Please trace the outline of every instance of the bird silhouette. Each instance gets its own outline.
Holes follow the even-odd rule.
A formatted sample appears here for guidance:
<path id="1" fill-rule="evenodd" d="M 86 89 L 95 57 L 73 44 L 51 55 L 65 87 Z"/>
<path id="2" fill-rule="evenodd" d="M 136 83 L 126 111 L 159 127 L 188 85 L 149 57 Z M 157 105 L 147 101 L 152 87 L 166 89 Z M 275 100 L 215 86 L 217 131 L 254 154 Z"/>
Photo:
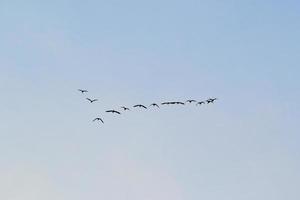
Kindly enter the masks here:
<path id="1" fill-rule="evenodd" d="M 92 103 L 96 101 L 98 101 L 98 99 L 94 99 L 86 98 L 90 103 Z"/>
<path id="2" fill-rule="evenodd" d="M 121 113 L 115 110 L 108 110 L 105 112 L 111 113 L 115 113 L 120 115 Z"/>
<path id="3" fill-rule="evenodd" d="M 146 109 L 147 109 L 147 107 L 141 104 L 138 104 L 133 106 L 134 107 L 140 107 Z"/>
<path id="4" fill-rule="evenodd" d="M 150 106 L 156 107 L 159 108 L 158 104 L 154 103 L 153 102 Z"/>
<path id="5" fill-rule="evenodd" d="M 206 103 L 203 101 L 198 102 L 196 105 L 201 105 Z"/>
<path id="6" fill-rule="evenodd" d="M 162 105 L 169 105 L 169 104 L 173 105 L 178 104 L 185 105 L 185 103 L 181 102 L 171 101 L 173 102 L 163 102 Z"/>
<path id="7" fill-rule="evenodd" d="M 97 121 L 101 121 L 103 123 L 105 122 L 102 120 L 103 119 L 98 117 L 94 119 L 93 122 Z"/>
<path id="8" fill-rule="evenodd" d="M 131 110 L 127 107 L 122 106 L 121 108 L 125 111 L 127 110 Z"/>
<path id="9" fill-rule="evenodd" d="M 186 102 L 190 103 L 195 102 L 197 101 L 195 100 L 187 100 Z"/>
<path id="10" fill-rule="evenodd" d="M 89 91 L 81 89 L 80 89 L 77 90 L 81 92 L 81 93 L 85 93 Z"/>
<path id="11" fill-rule="evenodd" d="M 207 104 L 212 103 L 214 103 L 215 100 L 217 100 L 217 98 L 211 98 L 207 100 L 206 99 Z"/>

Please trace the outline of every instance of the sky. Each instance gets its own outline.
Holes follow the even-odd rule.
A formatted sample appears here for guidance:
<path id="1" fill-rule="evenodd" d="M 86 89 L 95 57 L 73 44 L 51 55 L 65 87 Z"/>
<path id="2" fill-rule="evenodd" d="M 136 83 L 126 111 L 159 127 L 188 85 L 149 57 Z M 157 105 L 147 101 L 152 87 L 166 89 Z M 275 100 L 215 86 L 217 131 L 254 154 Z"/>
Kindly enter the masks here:
<path id="1" fill-rule="evenodd" d="M 162 0 L 142 1 L 62 0 L 40 1 L 0 0 L 0 87 L 1 91 L 0 106 L 0 199 L 13 200 L 79 200 L 83 199 L 130 200 L 199 200 L 254 200 L 298 200 L 300 196 L 300 138 L 299 133 L 300 103 L 300 57 L 300 2 L 295 0 L 243 0 L 185 0 Z M 166 107 L 144 111 L 136 109 L 118 116 L 108 114 L 103 111 L 141 103 L 146 105 L 170 100 L 183 101 L 190 99 L 204 100 L 210 97 L 218 97 L 214 105 L 197 106 L 193 105 Z M 102 117 L 106 124 L 92 123 L 94 117 Z M 98 98 L 98 102 L 91 104 L 86 101 L 85 97 Z M 79 94 L 78 88 L 90 90 L 88 94 Z"/>

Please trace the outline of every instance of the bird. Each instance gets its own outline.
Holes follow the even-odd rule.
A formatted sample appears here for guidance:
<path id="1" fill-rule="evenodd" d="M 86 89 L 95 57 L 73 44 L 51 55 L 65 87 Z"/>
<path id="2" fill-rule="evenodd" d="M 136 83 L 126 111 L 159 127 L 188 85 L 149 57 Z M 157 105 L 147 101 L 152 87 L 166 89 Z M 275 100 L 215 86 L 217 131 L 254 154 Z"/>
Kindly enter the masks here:
<path id="1" fill-rule="evenodd" d="M 98 101 L 98 99 L 93 99 L 93 100 L 89 98 L 85 98 L 91 103 L 92 103 L 96 101 Z"/>
<path id="2" fill-rule="evenodd" d="M 207 104 L 212 103 L 214 103 L 215 100 L 217 100 L 217 98 L 211 98 L 207 100 L 206 99 Z"/>
<path id="3" fill-rule="evenodd" d="M 150 106 L 156 107 L 159 108 L 158 104 L 154 103 L 153 102 Z"/>
<path id="4" fill-rule="evenodd" d="M 186 102 L 190 103 L 195 102 L 197 101 L 195 100 L 187 100 Z"/>
<path id="5" fill-rule="evenodd" d="M 143 105 L 139 104 L 132 106 L 135 107 L 140 107 L 146 109 L 147 109 L 147 107 Z"/>
<path id="6" fill-rule="evenodd" d="M 131 110 L 127 107 L 122 106 L 121 108 L 125 111 L 127 110 Z"/>
<path id="7" fill-rule="evenodd" d="M 196 105 L 201 105 L 206 103 L 203 101 L 198 102 Z"/>
<path id="8" fill-rule="evenodd" d="M 167 105 L 171 104 L 172 105 L 177 104 L 186 105 L 182 102 L 177 102 L 174 101 L 170 102 L 163 102 L 162 105 Z"/>
<path id="9" fill-rule="evenodd" d="M 103 123 L 105 122 L 102 120 L 103 119 L 98 117 L 94 119 L 93 122 L 97 121 L 101 121 Z"/>
<path id="10" fill-rule="evenodd" d="M 82 94 L 88 92 L 88 90 L 78 89 L 78 92 L 79 90 Z"/>
<path id="11" fill-rule="evenodd" d="M 108 110 L 105 112 L 111 113 L 115 113 L 120 115 L 121 113 L 115 110 Z"/>

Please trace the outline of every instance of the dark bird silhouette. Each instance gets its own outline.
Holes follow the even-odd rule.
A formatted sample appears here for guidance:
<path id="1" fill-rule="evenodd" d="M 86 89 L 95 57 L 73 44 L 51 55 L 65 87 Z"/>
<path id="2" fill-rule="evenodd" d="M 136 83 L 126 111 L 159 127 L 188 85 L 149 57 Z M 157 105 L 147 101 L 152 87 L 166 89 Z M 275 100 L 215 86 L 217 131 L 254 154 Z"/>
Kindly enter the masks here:
<path id="1" fill-rule="evenodd" d="M 92 103 L 96 101 L 98 101 L 98 99 L 94 99 L 86 98 L 90 103 Z"/>
<path id="2" fill-rule="evenodd" d="M 125 111 L 127 110 L 131 110 L 127 107 L 122 106 L 121 108 Z"/>
<path id="3" fill-rule="evenodd" d="M 150 106 L 156 107 L 159 108 L 158 104 L 154 103 L 153 102 Z"/>
<path id="4" fill-rule="evenodd" d="M 78 92 L 79 90 L 82 94 L 83 93 L 89 92 L 86 90 L 78 89 Z"/>
<path id="5" fill-rule="evenodd" d="M 207 100 L 206 99 L 207 104 L 212 103 L 214 103 L 215 100 L 217 100 L 217 98 L 211 98 Z"/>
<path id="6" fill-rule="evenodd" d="M 185 103 L 181 102 L 177 102 L 173 101 L 175 102 L 163 102 L 162 105 L 167 105 L 172 104 L 170 105 L 178 104 L 185 105 Z"/>
<path id="7" fill-rule="evenodd" d="M 143 105 L 139 104 L 137 105 L 132 106 L 135 107 L 140 107 L 146 109 L 147 109 L 147 107 Z"/>
<path id="8" fill-rule="evenodd" d="M 198 102 L 196 105 L 201 105 L 206 103 L 203 101 Z"/>
<path id="9" fill-rule="evenodd" d="M 115 113 L 120 115 L 121 113 L 115 110 L 108 110 L 105 112 L 111 113 Z"/>
<path id="10" fill-rule="evenodd" d="M 103 119 L 98 117 L 94 119 L 93 122 L 97 121 L 101 121 L 103 123 L 105 122 L 102 120 Z"/>
<path id="11" fill-rule="evenodd" d="M 187 100 L 186 102 L 190 103 L 195 102 L 197 101 L 195 100 Z"/>

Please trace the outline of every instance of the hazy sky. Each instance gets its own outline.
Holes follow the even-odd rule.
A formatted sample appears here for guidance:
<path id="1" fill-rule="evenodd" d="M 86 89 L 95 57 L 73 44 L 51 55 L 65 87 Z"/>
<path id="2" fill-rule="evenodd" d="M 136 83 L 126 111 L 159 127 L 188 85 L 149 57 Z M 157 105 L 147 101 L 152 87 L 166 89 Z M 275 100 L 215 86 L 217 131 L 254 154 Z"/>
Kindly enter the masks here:
<path id="1" fill-rule="evenodd" d="M 61 0 L 37 1 L 0 0 L 0 7 L 0 111 L 0 199 L 11 200 L 100 200 L 200 200 L 300 200 L 300 137 L 299 133 L 300 103 L 300 4 L 298 0 L 246 0 L 242 1 L 234 0 L 154 0 L 150 1 L 130 0 L 113 0 L 109 1 L 93 0 Z M 219 97 L 215 105 L 166 107 L 159 110 L 140 111 L 136 110 L 117 116 L 105 114 L 104 110 L 141 103 L 146 104 L 168 100 L 184 100 L 191 98 L 202 100 L 210 97 Z M 104 125 L 91 122 L 93 118 L 100 116 L 106 121 Z M 100 98 L 95 104 L 88 104 L 85 97 Z M 85 96 L 77 92 L 78 88 L 89 89 L 89 93 Z"/>

